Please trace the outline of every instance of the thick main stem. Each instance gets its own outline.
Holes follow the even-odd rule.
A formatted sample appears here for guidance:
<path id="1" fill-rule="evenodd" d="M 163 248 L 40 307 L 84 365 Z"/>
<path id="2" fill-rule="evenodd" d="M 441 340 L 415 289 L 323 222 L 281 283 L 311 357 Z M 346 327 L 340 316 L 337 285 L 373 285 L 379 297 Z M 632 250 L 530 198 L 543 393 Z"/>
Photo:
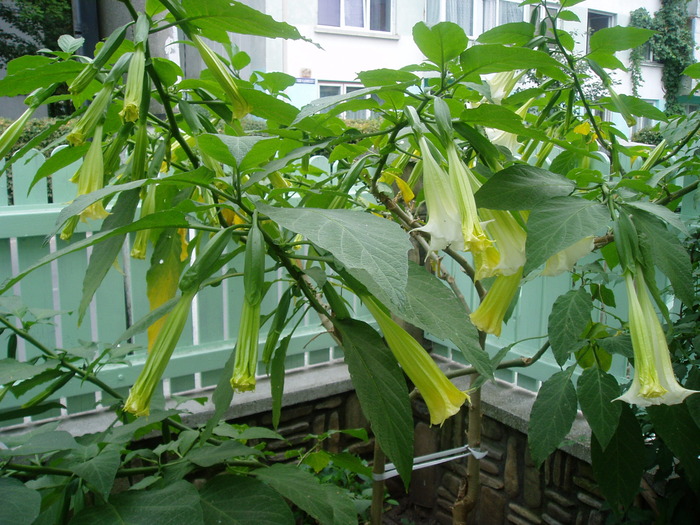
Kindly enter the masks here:
<path id="1" fill-rule="evenodd" d="M 372 486 L 372 500 L 370 513 L 371 525 L 381 525 L 382 521 L 384 500 L 384 480 L 374 478 Z M 386 457 L 377 440 L 375 437 L 374 447 L 373 466 L 373 474 L 378 476 L 384 474 L 385 470 Z"/>

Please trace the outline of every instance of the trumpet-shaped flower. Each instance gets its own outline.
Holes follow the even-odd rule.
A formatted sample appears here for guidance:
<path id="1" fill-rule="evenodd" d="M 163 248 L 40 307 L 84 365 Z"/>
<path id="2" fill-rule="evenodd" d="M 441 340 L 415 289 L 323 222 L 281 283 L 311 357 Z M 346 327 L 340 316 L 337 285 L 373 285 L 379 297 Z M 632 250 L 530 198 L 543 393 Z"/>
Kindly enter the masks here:
<path id="1" fill-rule="evenodd" d="M 145 72 L 145 51 L 143 41 L 136 44 L 134 51 L 130 60 L 124 98 L 124 106 L 122 110 L 119 114 L 124 122 L 136 122 L 139 118 Z"/>
<path id="2" fill-rule="evenodd" d="M 500 337 L 504 317 L 513 299 L 519 288 L 523 270 L 522 267 L 516 273 L 509 275 L 499 275 L 496 279 L 479 306 L 470 316 L 473 323 L 479 330 Z"/>
<path id="3" fill-rule="evenodd" d="M 81 118 L 66 138 L 69 143 L 73 146 L 78 146 L 84 144 L 88 137 L 92 134 L 104 115 L 105 111 L 111 100 L 115 83 L 107 82 L 99 91 Z"/>
<path id="4" fill-rule="evenodd" d="M 483 230 L 477 211 L 473 189 L 476 180 L 458 154 L 455 143 L 451 142 L 447 148 L 448 164 L 449 168 L 448 173 L 455 195 L 461 219 L 461 227 L 465 249 L 474 252 L 479 252 L 484 250 L 492 244 Z"/>
<path id="5" fill-rule="evenodd" d="M 181 335 L 189 315 L 190 307 L 196 291 L 193 290 L 182 295 L 173 309 L 168 315 L 163 326 L 156 339 L 147 357 L 144 367 L 130 391 L 124 406 L 124 410 L 139 416 L 149 415 L 151 398 L 169 362 L 175 347 Z"/>
<path id="6" fill-rule="evenodd" d="M 151 233 L 151 229 L 147 229 L 143 230 L 139 230 L 136 234 L 133 246 L 131 252 L 131 257 L 138 259 L 145 259 L 147 250 L 147 246 Z M 140 218 L 143 218 L 155 212 L 156 210 L 156 185 L 151 185 L 146 188 L 141 207 Z"/>
<path id="7" fill-rule="evenodd" d="M 477 280 L 498 275 L 508 276 L 517 273 L 524 266 L 526 259 L 525 252 L 526 232 L 509 211 L 480 209 L 480 216 L 485 222 L 487 231 L 494 242 L 496 246 L 488 247 L 481 252 L 474 252 Z"/>
<path id="8" fill-rule="evenodd" d="M 236 350 L 233 374 L 230 382 L 234 390 L 239 391 L 247 391 L 254 390 L 256 385 L 256 372 L 258 360 L 259 335 L 260 323 L 260 301 L 254 304 L 244 299 L 240 322 L 238 338 L 236 346 Z"/>
<path id="9" fill-rule="evenodd" d="M 78 195 L 85 195 L 103 188 L 104 184 L 104 164 L 102 150 L 102 126 L 100 125 L 96 128 L 93 140 L 81 166 L 76 174 L 78 186 Z M 98 200 L 81 212 L 80 216 L 83 221 L 90 219 L 103 219 L 109 215 L 103 206 L 102 201 Z"/>
<path id="10" fill-rule="evenodd" d="M 546 262 L 545 267 L 541 274 L 544 276 L 555 276 L 567 271 L 571 270 L 578 260 L 592 252 L 594 248 L 594 236 L 588 236 L 581 239 L 575 243 L 550 257 Z"/>
<path id="11" fill-rule="evenodd" d="M 233 77 L 217 54 L 207 45 L 201 37 L 194 35 L 191 40 L 199 52 L 210 73 L 222 89 L 233 106 L 233 113 L 234 117 L 240 119 L 250 113 L 251 109 L 250 105 L 243 97 Z"/>
<path id="12" fill-rule="evenodd" d="M 444 374 L 426 351 L 415 339 L 396 323 L 373 297 L 366 295 L 361 299 L 377 322 L 383 333 L 385 339 L 394 356 L 406 374 L 414 384 L 421 394 L 427 406 L 430 416 L 431 424 L 442 425 L 446 419 L 458 413 L 461 407 L 468 398 L 467 394 L 459 390 Z"/>
<path id="13" fill-rule="evenodd" d="M 428 213 L 428 222 L 425 226 L 415 229 L 430 234 L 430 251 L 437 251 L 450 246 L 458 250 L 464 250 L 464 238 L 458 204 L 448 176 L 432 155 L 425 137 L 420 136 L 419 144 L 423 160 L 423 185 Z"/>
<path id="14" fill-rule="evenodd" d="M 629 270 L 624 274 L 629 306 L 629 327 L 634 353 L 634 375 L 632 384 L 628 391 L 617 399 L 641 406 L 682 403 L 685 398 L 697 392 L 683 388 L 675 378 L 665 335 L 650 298 L 650 293 L 642 273 L 639 268 L 634 277 Z"/>

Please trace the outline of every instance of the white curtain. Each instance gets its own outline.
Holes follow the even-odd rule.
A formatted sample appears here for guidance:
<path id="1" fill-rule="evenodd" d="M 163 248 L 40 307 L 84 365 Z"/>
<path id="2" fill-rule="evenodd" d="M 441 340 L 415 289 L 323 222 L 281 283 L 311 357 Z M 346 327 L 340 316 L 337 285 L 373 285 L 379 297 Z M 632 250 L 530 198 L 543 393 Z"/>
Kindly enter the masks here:
<path id="1" fill-rule="evenodd" d="M 364 0 L 345 0 L 345 25 L 353 27 L 364 27 Z"/>
<path id="2" fill-rule="evenodd" d="M 519 2 L 513 2 L 505 0 L 500 0 L 500 18 L 499 23 L 504 24 L 514 22 L 522 22 L 524 18 L 524 7 L 519 6 Z"/>
<path id="3" fill-rule="evenodd" d="M 426 24 L 430 26 L 434 25 L 440 21 L 440 0 L 426 0 Z"/>
<path id="4" fill-rule="evenodd" d="M 446 20 L 456 23 L 463 28 L 467 35 L 471 35 L 473 32 L 472 22 L 473 8 L 473 0 L 446 0 Z"/>
<path id="5" fill-rule="evenodd" d="M 340 0 L 318 0 L 318 25 L 324 25 L 338 27 L 340 26 Z"/>

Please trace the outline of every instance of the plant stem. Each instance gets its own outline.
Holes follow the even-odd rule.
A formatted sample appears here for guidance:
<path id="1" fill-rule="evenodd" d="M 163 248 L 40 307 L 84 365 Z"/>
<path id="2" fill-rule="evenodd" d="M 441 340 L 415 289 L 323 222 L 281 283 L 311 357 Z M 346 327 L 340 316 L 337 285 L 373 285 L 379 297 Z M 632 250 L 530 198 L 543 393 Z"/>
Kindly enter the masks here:
<path id="1" fill-rule="evenodd" d="M 370 515 L 371 517 L 371 525 L 381 525 L 383 512 L 384 498 L 384 489 L 385 487 L 384 480 L 374 479 L 372 486 L 372 499 Z M 373 475 L 382 475 L 385 471 L 385 467 L 386 457 L 375 436 L 373 462 Z"/>

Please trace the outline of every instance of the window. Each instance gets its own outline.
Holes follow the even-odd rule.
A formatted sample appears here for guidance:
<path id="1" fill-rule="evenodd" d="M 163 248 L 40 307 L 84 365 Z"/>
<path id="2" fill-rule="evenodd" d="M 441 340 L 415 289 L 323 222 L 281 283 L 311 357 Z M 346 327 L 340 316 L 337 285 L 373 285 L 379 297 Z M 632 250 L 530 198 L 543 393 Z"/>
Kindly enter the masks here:
<path id="1" fill-rule="evenodd" d="M 426 0 L 426 23 L 431 26 L 441 21 L 446 21 L 453 22 L 462 27 L 467 35 L 474 35 L 473 20 L 474 9 L 473 0 Z"/>
<path id="2" fill-rule="evenodd" d="M 363 88 L 358 84 L 345 83 L 339 82 L 337 83 L 319 84 L 319 96 L 320 98 L 350 93 Z M 371 110 L 363 109 L 352 111 L 346 111 L 339 115 L 341 118 L 357 120 L 361 120 L 373 118 L 374 114 Z M 371 95 L 377 102 L 381 102 L 376 95 Z"/>
<path id="3" fill-rule="evenodd" d="M 391 31 L 392 7 L 392 0 L 318 0 L 318 24 L 322 25 L 348 29 L 355 29 L 387 32 Z"/>
<path id="4" fill-rule="evenodd" d="M 631 129 L 632 134 L 636 133 L 643 130 L 653 127 L 657 121 L 645 116 L 636 116 L 636 123 Z M 656 107 L 658 105 L 656 100 L 642 99 L 646 102 Z"/>
<path id="5" fill-rule="evenodd" d="M 587 50 L 590 51 L 590 37 L 596 32 L 601 29 L 612 27 L 614 24 L 614 15 L 612 14 L 598 12 L 592 11 L 588 11 L 587 30 L 588 37 Z"/>
<path id="6" fill-rule="evenodd" d="M 500 25 L 508 23 L 524 21 L 525 9 L 521 6 L 519 1 L 501 0 L 484 0 L 483 5 L 483 30 L 486 31 Z"/>

